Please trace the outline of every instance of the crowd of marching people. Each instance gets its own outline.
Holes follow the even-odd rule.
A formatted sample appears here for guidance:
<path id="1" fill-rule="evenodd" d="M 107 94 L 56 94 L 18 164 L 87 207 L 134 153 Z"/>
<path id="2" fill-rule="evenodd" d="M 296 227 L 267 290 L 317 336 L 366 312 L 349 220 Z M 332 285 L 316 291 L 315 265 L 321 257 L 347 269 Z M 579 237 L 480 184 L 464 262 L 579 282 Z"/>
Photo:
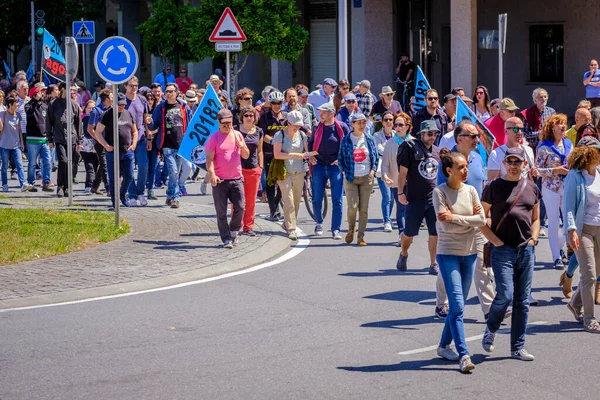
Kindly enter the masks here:
<path id="1" fill-rule="evenodd" d="M 394 99 L 395 90 L 385 85 L 376 97 L 367 79 L 353 86 L 346 80 L 325 79 L 314 91 L 302 84 L 282 90 L 267 85 L 259 98 L 247 87 L 229 95 L 219 70 L 200 87 L 181 68 L 177 79 L 167 67 L 149 87 L 140 87 L 137 77 L 130 78 L 116 100 L 108 86 L 96 81 L 91 94 L 80 81 L 66 94 L 66 84 L 49 85 L 27 82 L 19 72 L 13 85 L 0 92 L 0 152 L 2 164 L 2 191 L 8 191 L 8 171 L 16 175 L 22 192 L 42 190 L 65 197 L 68 185 L 67 154 L 71 151 L 75 178 L 80 159 L 86 168 L 85 193 L 108 196 L 125 206 L 145 206 L 157 197 L 154 190 L 166 186 L 166 207 L 179 208 L 181 196 L 187 195 L 186 181 L 198 178 L 202 195 L 211 184 L 220 237 L 225 248 L 233 248 L 240 235 L 253 235 L 256 201 L 268 202 L 269 220 L 281 222 L 290 240 L 298 240 L 297 218 L 306 178 L 310 177 L 316 237 L 324 234 L 323 201 L 327 195 L 331 200 L 331 238 L 367 247 L 366 229 L 369 221 L 369 204 L 375 185 L 381 193 L 381 230 L 398 233 L 400 252 L 396 267 L 400 272 L 416 266 L 409 260 L 409 249 L 424 224 L 428 233 L 429 274 L 437 276 L 435 316 L 446 320 L 437 352 L 441 357 L 458 362 L 463 373 L 474 369 L 464 335 L 463 310 L 472 282 L 476 289 L 486 326 L 482 342 L 485 351 L 494 351 L 495 336 L 503 320 L 511 318 L 511 356 L 528 362 L 535 358 L 524 348 L 529 306 L 537 304 L 531 293 L 536 247 L 540 237 L 548 237 L 554 268 L 563 272 L 557 279 L 568 302 L 567 308 L 586 332 L 600 333 L 600 325 L 594 315 L 594 304 L 600 304 L 600 149 L 600 94 L 598 63 L 593 59 L 583 81 L 588 98 L 579 102 L 574 113 L 574 124 L 569 128 L 567 115 L 548 106 L 549 92 L 539 87 L 532 92 L 532 104 L 519 108 L 511 98 L 492 99 L 486 87 L 477 86 L 471 98 L 459 86 L 441 98 L 435 89 L 426 90 L 423 107 L 417 107 L 414 96 L 401 103 Z M 206 172 L 178 153 L 188 126 L 209 85 L 215 90 L 221 106 L 215 117 L 219 129 L 206 140 Z M 399 64 L 400 82 L 407 85 L 414 73 L 414 65 L 406 59 Z M 456 120 L 459 99 L 475 114 L 475 120 Z M 113 175 L 114 147 L 119 146 L 120 178 Z M 112 108 L 118 107 L 118 144 L 114 140 Z M 493 136 L 493 149 L 481 151 L 486 134 Z M 120 199 L 114 199 L 113 180 L 121 179 Z M 67 96 L 72 96 L 72 119 L 66 120 Z M 347 225 L 343 236 L 343 201 L 346 197 Z M 573 276 L 579 266 L 581 278 L 573 293 Z M 67 148 L 67 127 L 72 126 L 72 148 Z M 56 184 L 51 181 L 51 173 L 57 169 Z M 25 174 L 22 160 L 30 160 Z"/>

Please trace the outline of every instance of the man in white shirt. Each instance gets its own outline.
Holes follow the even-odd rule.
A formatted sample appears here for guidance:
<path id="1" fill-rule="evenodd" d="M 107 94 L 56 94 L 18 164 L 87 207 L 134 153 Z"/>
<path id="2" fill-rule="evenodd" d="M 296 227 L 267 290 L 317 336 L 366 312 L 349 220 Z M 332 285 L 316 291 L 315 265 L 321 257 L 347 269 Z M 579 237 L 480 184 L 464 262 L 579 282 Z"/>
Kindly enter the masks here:
<path id="1" fill-rule="evenodd" d="M 523 142 L 523 133 L 524 125 L 521 119 L 516 117 L 510 117 L 505 122 L 504 127 L 507 140 L 506 144 L 502 145 L 491 152 L 488 161 L 487 180 L 491 181 L 507 173 L 502 162 L 505 156 L 506 152 L 509 148 L 518 147 L 525 150 L 525 156 L 527 160 L 527 164 L 523 170 L 522 174 L 524 177 L 537 178 L 538 174 L 535 164 L 535 160 L 532 148 Z"/>

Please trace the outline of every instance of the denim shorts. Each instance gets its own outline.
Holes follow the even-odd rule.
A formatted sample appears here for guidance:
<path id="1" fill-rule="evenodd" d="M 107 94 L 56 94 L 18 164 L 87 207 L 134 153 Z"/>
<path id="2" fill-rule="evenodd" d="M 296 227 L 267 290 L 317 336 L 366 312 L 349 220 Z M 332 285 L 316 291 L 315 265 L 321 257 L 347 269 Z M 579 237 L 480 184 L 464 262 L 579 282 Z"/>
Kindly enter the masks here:
<path id="1" fill-rule="evenodd" d="M 411 202 L 406 206 L 405 217 L 405 227 L 404 234 L 408 237 L 418 236 L 421 223 L 424 217 L 427 225 L 429 236 L 437 236 L 436 225 L 436 214 L 431 200 L 420 200 L 422 201 Z"/>

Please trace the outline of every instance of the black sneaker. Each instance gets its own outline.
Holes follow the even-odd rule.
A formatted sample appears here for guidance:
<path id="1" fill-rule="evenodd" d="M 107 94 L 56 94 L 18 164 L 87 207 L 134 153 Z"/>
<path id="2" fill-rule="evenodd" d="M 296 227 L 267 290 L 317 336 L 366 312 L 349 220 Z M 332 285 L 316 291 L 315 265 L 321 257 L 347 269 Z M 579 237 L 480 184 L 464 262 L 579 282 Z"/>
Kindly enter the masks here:
<path id="1" fill-rule="evenodd" d="M 56 196 L 59 198 L 65 197 L 64 196 L 61 188 L 59 187 L 57 190 Z"/>
<path id="2" fill-rule="evenodd" d="M 439 272 L 439 266 L 437 262 L 435 262 L 429 266 L 429 271 L 427 272 L 431 275 L 437 276 Z"/>
<path id="3" fill-rule="evenodd" d="M 438 318 L 443 319 L 445 320 L 447 316 L 448 312 L 448 308 L 447 306 L 443 306 L 441 307 L 436 307 L 435 310 L 435 316 Z"/>
<path id="4" fill-rule="evenodd" d="M 38 190 L 33 184 L 29 190 L 29 192 L 38 192 Z"/>
<path id="5" fill-rule="evenodd" d="M 560 256 L 564 265 L 567 266 L 569 262 L 569 259 L 564 251 L 564 250 L 561 249 L 560 252 Z"/>
<path id="6" fill-rule="evenodd" d="M 408 254 L 407 256 L 403 256 L 401 253 L 398 260 L 396 266 L 397 270 L 402 271 L 407 271 L 407 264 Z"/>
<path id="7" fill-rule="evenodd" d="M 557 270 L 564 270 L 565 265 L 561 259 L 562 258 L 557 258 L 554 262 L 554 269 Z"/>

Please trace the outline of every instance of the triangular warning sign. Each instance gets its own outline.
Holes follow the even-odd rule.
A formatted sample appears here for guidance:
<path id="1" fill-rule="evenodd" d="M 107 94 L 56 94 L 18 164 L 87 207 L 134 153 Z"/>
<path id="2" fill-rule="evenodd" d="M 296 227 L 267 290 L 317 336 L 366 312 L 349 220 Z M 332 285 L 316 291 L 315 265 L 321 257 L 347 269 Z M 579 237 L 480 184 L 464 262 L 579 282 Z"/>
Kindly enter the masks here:
<path id="1" fill-rule="evenodd" d="M 86 26 L 86 24 L 82 22 L 81 27 L 75 36 L 75 39 L 92 39 L 93 37 L 92 35 Z"/>
<path id="2" fill-rule="evenodd" d="M 227 7 L 224 11 L 213 31 L 209 39 L 211 42 L 228 41 L 246 41 L 247 38 L 229 7 Z"/>

